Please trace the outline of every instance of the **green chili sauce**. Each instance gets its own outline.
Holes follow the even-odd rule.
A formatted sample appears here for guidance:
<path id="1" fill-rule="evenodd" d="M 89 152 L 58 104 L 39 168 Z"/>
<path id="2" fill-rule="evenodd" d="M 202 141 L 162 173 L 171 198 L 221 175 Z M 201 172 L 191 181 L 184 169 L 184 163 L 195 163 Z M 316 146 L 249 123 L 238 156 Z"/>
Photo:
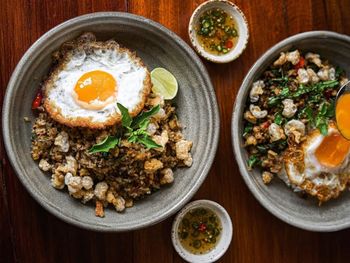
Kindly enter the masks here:
<path id="1" fill-rule="evenodd" d="M 227 53 L 234 48 L 237 43 L 238 39 L 238 33 L 236 28 L 236 24 L 232 16 L 230 16 L 225 12 L 221 9 L 212 9 L 207 11 L 199 18 L 199 22 L 196 28 L 197 38 L 201 46 L 208 52 L 217 55 L 223 55 Z"/>
<path id="2" fill-rule="evenodd" d="M 196 254 L 203 254 L 208 252 L 214 248 L 217 244 L 221 236 L 222 227 L 221 222 L 217 215 L 209 209 L 205 208 L 196 208 L 191 210 L 185 215 L 181 221 L 179 226 L 178 233 L 182 246 L 191 253 Z"/>

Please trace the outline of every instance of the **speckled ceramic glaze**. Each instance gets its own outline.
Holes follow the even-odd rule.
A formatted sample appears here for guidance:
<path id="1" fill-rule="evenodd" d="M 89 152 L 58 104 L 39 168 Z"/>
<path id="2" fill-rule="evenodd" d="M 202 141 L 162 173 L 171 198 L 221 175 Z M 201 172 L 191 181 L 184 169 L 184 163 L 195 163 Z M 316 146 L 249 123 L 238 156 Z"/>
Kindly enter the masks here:
<path id="1" fill-rule="evenodd" d="M 55 215 L 65 221 L 84 228 L 102 231 L 125 231 L 141 228 L 157 223 L 171 215 L 181 208 L 196 192 L 204 180 L 211 166 L 217 148 L 219 131 L 219 120 L 218 109 L 214 91 L 209 77 L 205 68 L 191 48 L 175 34 L 159 24 L 145 18 L 125 13 L 109 12 L 90 14 L 75 18 L 61 24 L 48 32 L 30 47 L 18 64 L 9 82 L 3 108 L 3 130 L 4 140 L 8 156 L 20 180 L 29 192 L 42 206 Z M 76 37 L 84 31 L 93 31 L 101 41 L 113 38 L 124 46 L 136 51 L 150 69 L 157 67 L 163 67 L 172 72 L 179 82 L 179 90 L 174 102 L 178 105 L 177 113 L 181 122 L 185 127 L 184 134 L 186 138 L 193 141 L 192 153 L 193 157 L 193 164 L 191 168 L 177 169 L 175 173 L 175 181 L 170 187 L 165 187 L 141 201 L 136 202 L 135 206 L 119 214 L 112 208 L 106 210 L 106 216 L 102 218 L 95 217 L 93 205 L 83 205 L 77 200 L 70 197 L 67 192 L 54 189 L 50 184 L 50 176 L 39 170 L 37 163 L 33 161 L 30 154 L 31 136 L 31 128 L 35 117 L 31 110 L 31 104 L 42 78 L 47 72 L 51 62 L 51 53 L 59 48 L 61 44 Z M 23 121 L 23 117 L 28 117 L 33 121 L 28 123 Z"/>
<path id="2" fill-rule="evenodd" d="M 312 198 L 302 199 L 290 189 L 280 180 L 276 179 L 268 186 L 264 185 L 259 171 L 248 171 L 246 165 L 247 157 L 247 153 L 243 146 L 243 119 L 244 107 L 252 84 L 274 60 L 278 58 L 280 52 L 296 49 L 318 53 L 324 58 L 328 59 L 333 65 L 338 65 L 344 69 L 350 77 L 350 37 L 348 36 L 326 31 L 313 31 L 299 34 L 290 37 L 277 44 L 267 51 L 252 67 L 245 78 L 239 90 L 233 112 L 231 128 L 234 152 L 242 176 L 250 190 L 261 204 L 273 214 L 282 220 L 290 224 L 303 229 L 314 231 L 335 231 L 346 228 L 350 226 L 350 192 L 346 190 L 338 199 L 329 201 L 318 207 L 318 202 Z"/>
<path id="3" fill-rule="evenodd" d="M 229 1 L 223 0 L 210 0 L 203 3 L 196 8 L 191 17 L 189 23 L 188 32 L 191 43 L 195 49 L 201 56 L 210 61 L 216 63 L 227 63 L 232 61 L 238 58 L 242 53 L 245 49 L 248 43 L 249 35 L 248 23 L 242 11 L 236 5 Z M 238 35 L 238 41 L 234 48 L 225 55 L 218 55 L 212 54 L 208 52 L 202 47 L 198 41 L 196 34 L 196 26 L 202 14 L 209 10 L 215 8 L 219 8 L 225 11 L 228 15 L 232 16 L 236 23 Z"/>
<path id="4" fill-rule="evenodd" d="M 209 200 L 197 200 L 186 205 L 178 214 L 174 220 L 172 227 L 171 237 L 173 245 L 178 254 L 184 259 L 189 262 L 198 263 L 208 263 L 216 261 L 223 256 L 229 247 L 231 242 L 233 229 L 231 220 L 229 215 L 223 207 L 217 203 Z M 182 219 L 190 210 L 199 207 L 207 208 L 213 211 L 219 218 L 221 222 L 222 228 L 220 239 L 214 249 L 213 249 L 207 253 L 199 255 L 196 255 L 189 252 L 181 245 L 180 238 L 178 234 L 178 229 Z"/>

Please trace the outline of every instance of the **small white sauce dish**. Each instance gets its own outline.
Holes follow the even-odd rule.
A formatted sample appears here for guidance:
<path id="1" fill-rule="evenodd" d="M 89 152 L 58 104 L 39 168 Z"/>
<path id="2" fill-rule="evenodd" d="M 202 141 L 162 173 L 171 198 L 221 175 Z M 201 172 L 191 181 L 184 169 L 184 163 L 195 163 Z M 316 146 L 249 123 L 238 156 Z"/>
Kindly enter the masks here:
<path id="1" fill-rule="evenodd" d="M 246 19 L 242 11 L 234 4 L 229 1 L 225 0 L 210 0 L 203 3 L 196 8 L 191 17 L 189 22 L 188 31 L 189 37 L 192 45 L 199 55 L 208 60 L 215 63 L 227 63 L 232 61 L 239 57 L 245 49 L 248 42 L 249 37 L 249 33 L 248 24 Z M 222 55 L 218 55 L 212 54 L 208 52 L 202 47 L 197 38 L 196 26 L 200 23 L 198 22 L 203 13 L 211 9 L 215 9 L 216 8 L 221 9 L 234 19 L 237 27 L 238 35 L 238 41 L 234 48 L 226 54 Z"/>
<path id="2" fill-rule="evenodd" d="M 185 206 L 177 215 L 174 220 L 172 227 L 171 236 L 173 245 L 178 254 L 185 260 L 189 262 L 198 263 L 207 263 L 214 262 L 221 258 L 227 250 L 231 242 L 233 229 L 231 220 L 229 215 L 223 207 L 217 203 L 209 200 L 198 200 L 190 203 Z M 214 248 L 208 252 L 204 254 L 193 254 L 188 251 L 182 246 L 178 232 L 179 226 L 184 216 L 191 210 L 195 208 L 201 208 L 206 208 L 214 212 L 219 218 L 221 222 L 222 228 L 221 232 L 221 236 L 218 242 Z"/>

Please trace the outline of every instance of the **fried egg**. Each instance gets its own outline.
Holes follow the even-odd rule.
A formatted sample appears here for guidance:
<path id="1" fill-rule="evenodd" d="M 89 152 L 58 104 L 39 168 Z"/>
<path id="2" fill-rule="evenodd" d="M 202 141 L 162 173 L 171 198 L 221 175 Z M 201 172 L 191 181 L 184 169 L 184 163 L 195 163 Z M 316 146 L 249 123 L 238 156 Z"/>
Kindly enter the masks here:
<path id="1" fill-rule="evenodd" d="M 318 129 L 313 130 L 306 136 L 306 140 L 298 147 L 287 150 L 284 157 L 286 174 L 291 185 L 298 190 L 303 190 L 311 195 L 315 196 L 322 202 L 326 201 L 332 198 L 336 198 L 345 188 L 347 183 L 350 179 L 350 141 L 346 140 L 339 132 L 334 123 L 328 124 L 328 136 L 322 135 Z"/>
<path id="2" fill-rule="evenodd" d="M 116 103 L 120 103 L 128 109 L 131 116 L 135 116 L 143 109 L 145 101 L 150 91 L 151 85 L 149 72 L 142 62 L 142 60 L 129 50 L 121 47 L 114 41 L 102 42 L 97 42 L 92 34 L 85 34 L 60 52 L 57 66 L 50 75 L 43 88 L 45 96 L 44 103 L 44 107 L 53 119 L 68 126 L 76 127 L 102 128 L 121 122 L 121 115 Z"/>

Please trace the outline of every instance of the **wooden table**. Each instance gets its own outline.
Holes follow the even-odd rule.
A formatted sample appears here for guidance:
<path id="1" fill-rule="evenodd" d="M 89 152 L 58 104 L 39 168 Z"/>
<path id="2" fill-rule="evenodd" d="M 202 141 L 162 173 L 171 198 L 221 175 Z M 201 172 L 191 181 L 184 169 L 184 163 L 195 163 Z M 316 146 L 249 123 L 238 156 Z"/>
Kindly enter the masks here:
<path id="1" fill-rule="evenodd" d="M 304 231 L 285 224 L 266 211 L 254 198 L 244 183 L 239 173 L 232 151 L 230 129 L 231 114 L 236 94 L 247 71 L 263 52 L 279 41 L 289 36 L 300 32 L 312 30 L 331 30 L 350 35 L 350 0 L 240 0 L 234 2 L 242 9 L 248 20 L 250 28 L 250 37 L 248 47 L 242 56 L 234 62 L 224 65 L 217 65 L 205 62 L 215 87 L 220 111 L 221 123 L 220 142 L 216 158 L 210 173 L 194 199 L 204 198 L 219 202 L 228 210 L 234 225 L 234 233 L 231 246 L 220 262 L 350 262 L 350 229 L 334 233 L 316 233 Z M 28 194 L 15 175 L 7 159 L 1 139 L 0 208 L 0 262 L 158 262 L 178 262 L 182 261 L 173 248 L 170 239 L 171 218 L 152 227 L 134 232 L 115 234 L 95 233 L 71 226 L 54 217 L 38 205 Z M 1 99 L 3 98 L 10 75 L 22 55 L 33 42 L 48 30 L 65 20 L 87 13 L 101 11 L 122 11 L 141 15 L 154 20 L 166 26 L 188 42 L 187 25 L 192 12 L 202 1 L 198 0 L 82 0 L 78 1 L 22 0 L 0 0 L 0 23 Z"/>

